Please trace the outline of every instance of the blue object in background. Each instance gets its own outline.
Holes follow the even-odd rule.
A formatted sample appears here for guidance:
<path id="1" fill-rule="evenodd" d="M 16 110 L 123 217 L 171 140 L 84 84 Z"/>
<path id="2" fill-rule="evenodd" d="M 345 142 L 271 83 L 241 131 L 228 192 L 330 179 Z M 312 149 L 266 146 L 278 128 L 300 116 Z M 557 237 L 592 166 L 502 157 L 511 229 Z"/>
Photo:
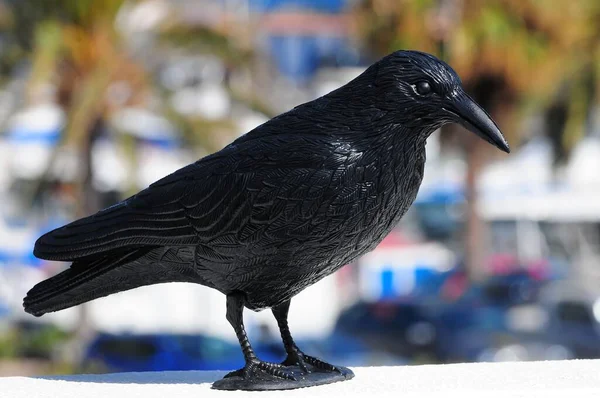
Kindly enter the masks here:
<path id="1" fill-rule="evenodd" d="M 442 273 L 425 265 L 422 266 L 418 265 L 415 269 L 415 289 L 413 294 L 416 296 L 432 296 L 437 295 L 442 284 L 444 278 Z"/>
<path id="2" fill-rule="evenodd" d="M 29 250 L 25 252 L 14 252 L 10 251 L 0 248 L 0 267 L 4 264 L 18 264 L 31 267 L 37 268 L 42 265 L 43 261 L 39 259 L 34 256 L 32 250 Z"/>
<path id="3" fill-rule="evenodd" d="M 360 56 L 355 48 L 350 45 L 345 34 L 328 31 L 325 25 L 322 30 L 317 26 L 313 32 L 297 32 L 293 30 L 280 32 L 268 32 L 268 45 L 270 56 L 281 74 L 296 84 L 305 84 L 309 82 L 321 65 L 330 64 L 337 66 L 356 66 L 360 61 Z M 252 12 L 267 14 L 288 13 L 308 14 L 337 15 L 343 13 L 347 7 L 347 0 L 255 0 L 250 2 Z"/>
<path id="4" fill-rule="evenodd" d="M 94 363 L 107 368 L 111 371 L 129 372 L 142 371 L 191 370 L 231 370 L 243 367 L 244 361 L 238 345 L 218 338 L 204 335 L 162 334 L 146 334 L 142 335 L 101 333 L 92 342 L 87 350 L 85 360 L 88 365 Z M 255 346 L 255 351 L 260 358 L 269 362 L 279 362 L 284 359 L 267 350 L 263 350 Z"/>
<path id="5" fill-rule="evenodd" d="M 15 144 L 36 143 L 45 144 L 49 146 L 54 146 L 59 142 L 60 138 L 61 130 L 52 128 L 45 130 L 36 131 L 31 129 L 19 128 L 15 128 L 7 132 L 8 141 Z"/>
<path id="6" fill-rule="evenodd" d="M 250 0 L 250 7 L 253 12 L 260 12 L 264 13 L 286 11 L 310 11 L 315 12 L 336 14 L 345 10 L 347 6 L 347 0 Z"/>
<path id="7" fill-rule="evenodd" d="M 88 367 L 100 365 L 102 369 L 91 369 L 123 372 L 181 370 L 231 370 L 243 367 L 244 361 L 238 345 L 218 338 L 204 335 L 172 334 L 118 334 L 102 333 L 97 335 L 86 351 L 84 365 Z M 357 366 L 372 365 L 371 358 L 375 353 L 369 347 L 353 337 L 335 333 L 326 338 L 317 340 L 301 339 L 296 342 L 306 352 L 335 363 L 342 363 Z M 284 359 L 286 354 L 279 338 L 268 343 L 255 341 L 253 347 L 257 356 L 268 362 L 279 363 Z M 399 359 L 381 352 L 374 363 L 400 364 Z"/>
<path id="8" fill-rule="evenodd" d="M 318 68 L 319 56 L 315 43 L 315 37 L 305 36 L 286 35 L 284 36 L 270 36 L 269 42 L 273 60 L 276 64 L 279 72 L 288 78 L 298 83 L 305 83 L 312 77 Z"/>
<path id="9" fill-rule="evenodd" d="M 390 299 L 396 297 L 397 293 L 396 295 L 394 284 L 394 270 L 387 268 L 382 271 L 380 275 L 381 277 L 381 299 Z"/>
<path id="10" fill-rule="evenodd" d="M 459 227 L 461 220 L 461 213 L 451 210 L 465 202 L 463 188 L 457 185 L 440 185 L 433 188 L 427 189 L 418 195 L 413 206 L 419 223 L 424 233 L 428 239 L 446 239 L 453 235 Z"/>
<path id="11" fill-rule="evenodd" d="M 173 137 L 153 137 L 151 138 L 146 138 L 139 140 L 142 142 L 151 146 L 165 150 L 176 150 L 182 147 L 181 139 Z"/>
<path id="12" fill-rule="evenodd" d="M 355 66 L 361 61 L 350 47 L 347 38 L 316 34 L 312 35 L 282 34 L 270 35 L 268 40 L 271 56 L 281 74 L 295 83 L 302 84 L 309 82 L 321 65 L 328 64 L 335 66 Z"/>
<path id="13" fill-rule="evenodd" d="M 6 303 L 2 302 L 0 302 L 0 319 L 8 317 L 12 312 L 10 308 L 8 307 Z"/>

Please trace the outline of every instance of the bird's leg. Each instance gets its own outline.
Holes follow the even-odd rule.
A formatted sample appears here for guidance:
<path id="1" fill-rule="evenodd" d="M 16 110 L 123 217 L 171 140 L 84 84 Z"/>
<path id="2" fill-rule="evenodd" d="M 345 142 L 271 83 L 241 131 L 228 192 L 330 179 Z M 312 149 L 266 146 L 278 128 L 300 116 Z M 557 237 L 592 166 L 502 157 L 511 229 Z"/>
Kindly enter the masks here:
<path id="1" fill-rule="evenodd" d="M 240 376 L 246 379 L 251 379 L 255 373 L 260 372 L 266 373 L 277 378 L 292 380 L 297 380 L 291 373 L 285 371 L 280 364 L 275 364 L 262 361 L 257 358 L 252 348 L 246 333 L 243 322 L 243 312 L 245 297 L 242 293 L 227 294 L 227 310 L 226 315 L 227 319 L 234 329 L 243 352 L 245 364 L 244 368 L 230 373 L 224 377 Z"/>
<path id="2" fill-rule="evenodd" d="M 342 372 L 337 367 L 328 363 L 324 362 L 317 358 L 306 355 L 297 347 L 291 335 L 288 325 L 288 314 L 291 300 L 288 300 L 283 303 L 272 308 L 273 314 L 277 321 L 286 352 L 287 352 L 287 357 L 282 364 L 286 366 L 299 366 L 304 372 L 308 372 L 307 364 L 311 365 L 315 368 L 322 370 L 329 371 Z"/>

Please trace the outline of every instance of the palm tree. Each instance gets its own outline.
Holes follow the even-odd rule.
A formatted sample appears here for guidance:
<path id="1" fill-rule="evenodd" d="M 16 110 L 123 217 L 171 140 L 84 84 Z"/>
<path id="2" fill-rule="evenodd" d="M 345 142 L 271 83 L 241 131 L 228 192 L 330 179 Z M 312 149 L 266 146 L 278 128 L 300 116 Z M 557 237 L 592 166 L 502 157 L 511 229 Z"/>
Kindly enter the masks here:
<path id="1" fill-rule="evenodd" d="M 112 109 L 106 99 L 105 91 L 111 82 L 117 80 L 127 80 L 135 90 L 143 86 L 145 75 L 142 68 L 129 57 L 124 49 L 122 39 L 114 27 L 113 21 L 124 0 L 71 0 L 39 2 L 31 0 L 19 0 L 6 3 L 10 17 L 4 27 L 12 45 L 10 54 L 16 54 L 15 59 L 24 58 L 31 65 L 25 96 L 25 103 L 36 103 L 39 86 L 51 84 L 56 88 L 56 101 L 66 114 L 66 125 L 62 133 L 60 143 L 55 149 L 52 159 L 56 159 L 63 149 L 67 149 L 75 153 L 80 160 L 80 172 L 72 185 L 74 189 L 75 216 L 80 216 L 97 210 L 96 196 L 91 185 L 91 144 L 104 126 Z M 90 338 L 91 332 L 86 307 L 81 306 L 76 334 L 71 347 L 74 362 L 79 363 L 85 342 Z M 39 181 L 36 194 L 44 190 L 50 174 L 50 167 L 46 176 Z"/>
<path id="2" fill-rule="evenodd" d="M 499 121 L 513 146 L 527 135 L 517 130 L 517 123 L 523 115 L 545 109 L 563 110 L 564 117 L 551 125 L 548 132 L 554 144 L 557 160 L 562 160 L 583 134 L 591 104 L 599 91 L 598 66 L 600 62 L 600 29 L 597 22 L 600 17 L 600 4 L 594 0 L 574 0 L 566 2 L 550 2 L 527 0 L 417 0 L 413 1 L 367 0 L 360 3 L 355 10 L 357 33 L 367 48 L 380 55 L 402 48 L 414 48 L 434 53 L 446 60 L 456 69 L 468 91 Z M 479 265 L 484 261 L 484 226 L 477 214 L 475 184 L 479 171 L 491 154 L 485 144 L 471 136 L 462 135 L 468 167 L 466 182 L 467 218 L 465 233 L 466 266 L 473 278 L 480 278 L 483 271 Z"/>
<path id="3" fill-rule="evenodd" d="M 158 83 L 153 69 L 133 53 L 126 37 L 115 22 L 122 16 L 126 6 L 131 8 L 144 1 L 106 0 L 9 0 L 0 11 L 0 28 L 4 33 L 11 48 L 0 61 L 0 71 L 10 72 L 14 65 L 25 59 L 31 67 L 27 83 L 26 102 L 35 103 L 39 87 L 50 84 L 56 87 L 56 101 L 66 114 L 66 125 L 54 153 L 53 160 L 65 149 L 75 153 L 80 161 L 80 172 L 75 181 L 66 183 L 74 189 L 73 202 L 77 204 L 73 216 L 80 217 L 97 211 L 100 205 L 91 183 L 91 149 L 93 143 L 115 113 L 125 106 L 145 106 L 148 98 L 159 99 L 162 112 L 178 127 L 188 142 L 209 152 L 219 149 L 222 143 L 216 140 L 217 135 L 224 132 L 232 134 L 237 131 L 231 119 L 210 120 L 194 115 L 183 115 L 174 110 L 167 99 L 171 93 Z M 189 48 L 189 50 L 212 54 L 224 61 L 230 72 L 247 65 L 252 56 L 251 52 L 235 45 L 226 31 L 208 28 L 197 29 L 183 26 L 176 20 L 168 19 L 166 23 L 159 26 L 157 52 L 169 55 L 173 49 Z M 80 306 L 80 315 L 72 351 L 76 353 L 74 360 L 78 362 L 84 345 L 91 333 L 86 307 Z M 268 108 L 255 98 L 242 95 L 233 84 L 226 82 L 230 94 L 259 112 L 268 113 Z M 113 83 L 126 84 L 131 94 L 116 103 L 106 94 Z M 45 191 L 51 173 L 51 168 L 40 180 L 33 196 L 37 196 Z M 132 156 L 131 146 L 122 141 L 122 147 Z M 144 53 L 153 53 L 146 47 Z"/>

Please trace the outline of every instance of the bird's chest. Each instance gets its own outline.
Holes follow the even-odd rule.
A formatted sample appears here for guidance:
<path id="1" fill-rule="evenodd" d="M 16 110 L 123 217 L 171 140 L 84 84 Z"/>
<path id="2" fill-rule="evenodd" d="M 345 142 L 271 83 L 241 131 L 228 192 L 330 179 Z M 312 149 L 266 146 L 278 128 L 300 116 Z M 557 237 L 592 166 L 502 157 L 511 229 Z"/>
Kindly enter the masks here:
<path id="1" fill-rule="evenodd" d="M 251 246 L 253 256 L 258 250 L 261 259 L 260 278 L 267 284 L 271 283 L 276 287 L 257 290 L 251 286 L 240 286 L 249 296 L 249 308 L 257 309 L 271 306 L 290 298 L 303 289 L 335 271 L 376 247 L 398 222 L 414 200 L 423 176 L 424 150 L 402 153 L 391 151 L 368 153 L 353 159 L 349 156 L 347 162 L 335 162 L 336 168 L 327 166 L 313 172 L 307 177 L 300 173 L 303 183 L 299 184 L 292 175 L 288 175 L 282 188 L 270 183 L 277 190 L 279 197 L 284 197 L 280 192 L 285 192 L 285 201 L 276 201 L 264 207 L 270 210 L 264 221 L 266 233 Z M 249 267 L 243 269 L 254 269 L 255 262 L 253 257 L 247 261 Z M 262 221 L 256 214 L 253 220 Z M 277 207 L 281 208 L 276 212 L 270 211 Z"/>
<path id="2" fill-rule="evenodd" d="M 363 162 L 358 165 L 352 177 L 347 177 L 345 182 L 341 181 L 339 185 L 338 194 L 331 203 L 328 210 L 330 214 L 337 216 L 338 223 L 333 223 L 334 228 L 338 230 L 333 236 L 344 236 L 340 241 L 344 254 L 338 262 L 342 265 L 375 248 L 395 226 L 406 212 L 415 199 L 423 177 L 425 157 L 424 148 L 416 150 L 394 153 L 379 154 L 372 162 Z"/>

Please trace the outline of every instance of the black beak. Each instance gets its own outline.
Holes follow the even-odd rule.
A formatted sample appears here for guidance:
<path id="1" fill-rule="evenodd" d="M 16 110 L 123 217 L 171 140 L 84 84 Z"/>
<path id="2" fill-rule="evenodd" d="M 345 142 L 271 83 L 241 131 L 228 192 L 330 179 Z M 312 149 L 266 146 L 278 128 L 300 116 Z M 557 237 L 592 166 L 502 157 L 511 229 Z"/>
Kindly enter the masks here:
<path id="1" fill-rule="evenodd" d="M 460 124 L 494 146 L 507 153 L 511 153 L 507 142 L 498 127 L 486 111 L 465 93 L 461 91 L 452 101 L 452 105 L 447 109 L 453 116 L 454 121 Z"/>

